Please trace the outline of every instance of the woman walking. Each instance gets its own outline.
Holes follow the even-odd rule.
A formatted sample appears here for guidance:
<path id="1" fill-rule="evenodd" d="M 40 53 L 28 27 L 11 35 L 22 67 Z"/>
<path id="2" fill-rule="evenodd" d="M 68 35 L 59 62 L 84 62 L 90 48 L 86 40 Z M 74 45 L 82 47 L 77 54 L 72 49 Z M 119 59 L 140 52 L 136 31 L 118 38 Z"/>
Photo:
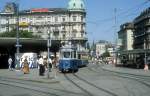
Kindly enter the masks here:
<path id="1" fill-rule="evenodd" d="M 28 74 L 29 72 L 29 65 L 27 59 L 25 59 L 23 63 L 23 70 L 24 74 Z"/>

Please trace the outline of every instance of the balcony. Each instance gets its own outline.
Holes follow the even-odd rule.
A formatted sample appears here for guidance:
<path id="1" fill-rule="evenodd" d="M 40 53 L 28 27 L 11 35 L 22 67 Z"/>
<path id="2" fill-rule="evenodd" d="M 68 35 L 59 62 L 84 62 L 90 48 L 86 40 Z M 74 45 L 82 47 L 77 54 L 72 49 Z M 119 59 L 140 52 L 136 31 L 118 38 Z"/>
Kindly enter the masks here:
<path id="1" fill-rule="evenodd" d="M 72 40 L 88 40 L 88 38 L 84 37 L 72 37 Z"/>

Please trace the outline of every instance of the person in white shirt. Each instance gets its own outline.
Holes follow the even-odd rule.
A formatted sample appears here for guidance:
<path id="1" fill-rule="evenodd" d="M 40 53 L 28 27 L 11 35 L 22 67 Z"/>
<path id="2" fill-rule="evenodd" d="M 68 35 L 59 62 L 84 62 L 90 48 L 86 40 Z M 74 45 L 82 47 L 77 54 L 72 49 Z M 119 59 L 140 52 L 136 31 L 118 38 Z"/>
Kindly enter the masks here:
<path id="1" fill-rule="evenodd" d="M 12 59 L 10 56 L 8 60 L 9 70 L 13 70 L 12 65 L 13 60 Z"/>
<path id="2" fill-rule="evenodd" d="M 40 76 L 44 76 L 45 69 L 43 61 L 43 57 L 41 56 L 38 61 L 39 67 L 39 74 Z"/>

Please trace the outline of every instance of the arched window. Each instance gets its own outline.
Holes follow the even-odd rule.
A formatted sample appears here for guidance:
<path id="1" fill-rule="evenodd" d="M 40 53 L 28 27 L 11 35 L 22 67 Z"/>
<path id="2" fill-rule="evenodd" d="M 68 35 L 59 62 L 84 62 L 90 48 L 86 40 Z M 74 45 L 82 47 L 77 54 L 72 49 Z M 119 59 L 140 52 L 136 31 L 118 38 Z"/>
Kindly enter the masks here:
<path id="1" fill-rule="evenodd" d="M 83 8 L 83 4 L 81 4 L 81 8 Z"/>
<path id="2" fill-rule="evenodd" d="M 73 7 L 76 7 L 76 4 L 74 2 Z"/>
<path id="3" fill-rule="evenodd" d="M 72 37 L 74 37 L 74 39 L 77 35 L 77 30 L 75 29 L 73 29 L 72 33 Z"/>

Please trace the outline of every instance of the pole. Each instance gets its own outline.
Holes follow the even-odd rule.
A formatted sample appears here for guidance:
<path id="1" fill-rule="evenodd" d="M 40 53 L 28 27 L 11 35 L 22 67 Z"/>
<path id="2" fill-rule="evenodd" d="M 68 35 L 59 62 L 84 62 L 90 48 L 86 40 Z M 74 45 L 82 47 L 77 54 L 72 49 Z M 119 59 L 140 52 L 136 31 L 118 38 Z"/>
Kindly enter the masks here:
<path id="1" fill-rule="evenodd" d="M 7 22 L 7 32 L 9 32 L 9 18 L 8 16 L 6 20 Z"/>
<path id="2" fill-rule="evenodd" d="M 68 41 L 71 46 L 72 44 L 72 34 L 71 30 L 72 32 L 71 27 L 71 13 L 69 9 L 69 39 L 68 37 L 69 41 Z"/>
<path id="3" fill-rule="evenodd" d="M 115 7 L 114 12 L 115 18 L 114 16 L 115 22 L 114 20 L 115 24 L 114 29 L 115 27 L 114 37 L 115 49 L 114 47 L 115 54 L 114 58 L 115 57 L 114 65 L 116 66 L 117 64 L 117 39 L 116 32 L 117 28 L 116 30 L 117 18 L 116 16 L 117 10 Z"/>
<path id="4" fill-rule="evenodd" d="M 48 30 L 48 34 L 47 45 L 48 57 L 48 64 L 47 68 L 48 66 L 47 75 L 48 80 L 50 78 L 49 73 L 50 69 L 51 71 L 50 66 L 50 52 L 51 40 L 51 36 L 49 35 L 51 35 L 49 31 Z"/>
<path id="5" fill-rule="evenodd" d="M 145 64 L 144 69 L 145 71 L 149 70 L 147 62 L 147 38 L 145 36 L 146 39 L 144 41 L 144 48 L 145 52 L 144 63 L 145 63 L 144 66 Z"/>
<path id="6" fill-rule="evenodd" d="M 16 69 L 20 69 L 19 62 L 19 57 L 20 49 L 21 45 L 19 43 L 20 39 L 19 41 L 19 4 L 16 4 L 17 8 L 16 17 Z"/>

